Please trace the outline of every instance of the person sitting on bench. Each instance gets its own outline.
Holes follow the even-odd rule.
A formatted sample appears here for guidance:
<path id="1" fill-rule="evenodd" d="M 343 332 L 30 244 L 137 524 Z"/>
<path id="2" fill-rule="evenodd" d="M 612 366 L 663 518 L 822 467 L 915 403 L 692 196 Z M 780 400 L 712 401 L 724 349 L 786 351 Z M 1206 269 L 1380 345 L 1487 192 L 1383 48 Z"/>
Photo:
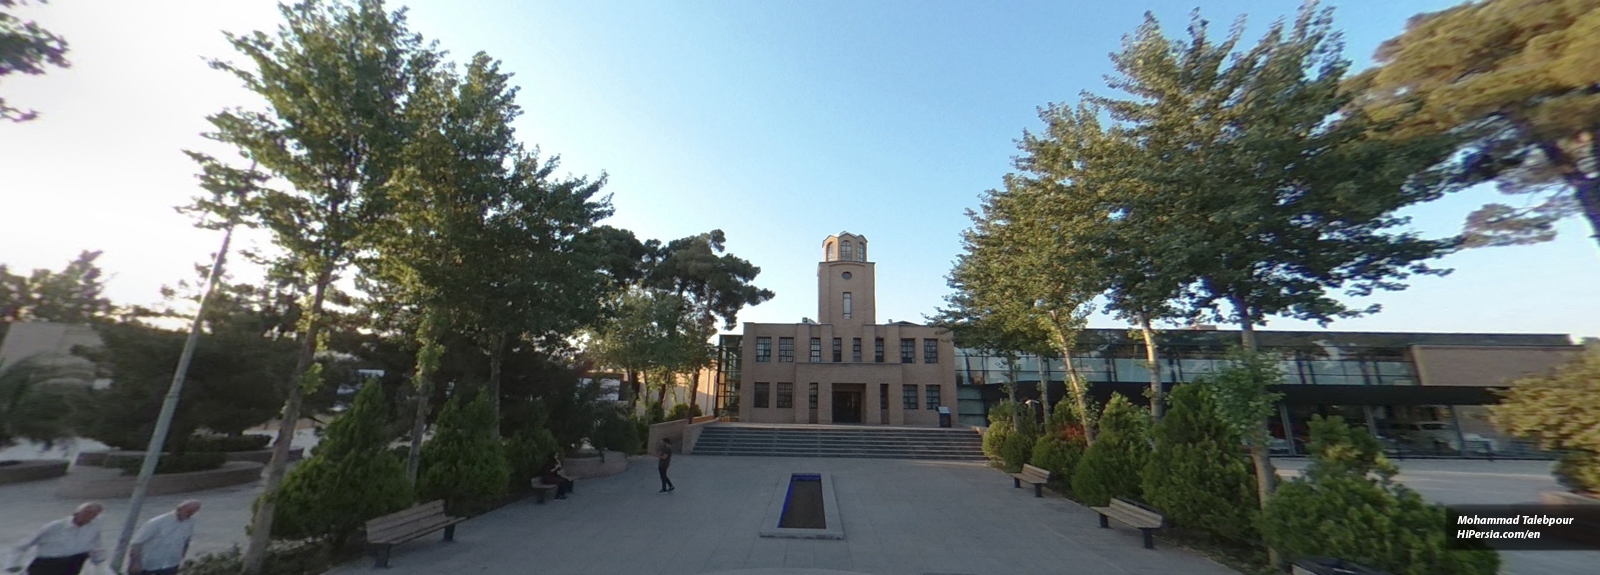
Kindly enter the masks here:
<path id="1" fill-rule="evenodd" d="M 560 460 L 557 458 L 553 464 L 540 478 L 543 483 L 550 485 L 557 485 L 557 489 L 555 499 L 565 499 L 569 493 L 573 490 L 574 480 L 564 474 Z"/>

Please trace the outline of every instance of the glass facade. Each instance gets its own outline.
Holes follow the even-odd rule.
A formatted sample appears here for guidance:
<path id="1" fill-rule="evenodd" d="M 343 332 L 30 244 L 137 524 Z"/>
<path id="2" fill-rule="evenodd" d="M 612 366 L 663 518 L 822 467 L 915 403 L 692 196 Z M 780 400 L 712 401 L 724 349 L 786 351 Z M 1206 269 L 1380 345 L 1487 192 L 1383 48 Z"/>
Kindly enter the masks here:
<path id="1" fill-rule="evenodd" d="M 1286 385 L 1417 385 L 1417 380 L 1411 362 L 1403 357 L 1395 357 L 1391 350 L 1374 350 L 1369 354 L 1342 355 L 1336 360 L 1297 350 L 1284 350 L 1279 365 Z M 1142 348 L 1127 346 L 1106 346 L 1074 356 L 1071 361 L 1080 378 L 1092 383 L 1149 383 L 1150 375 Z M 1039 359 L 1031 355 L 1019 355 L 1014 363 L 1005 357 L 957 348 L 955 357 L 956 379 L 961 385 L 986 385 L 1010 383 L 1013 370 L 1018 381 L 1035 382 L 1039 379 Z M 1164 348 L 1160 359 L 1162 379 L 1168 384 L 1192 382 L 1197 378 L 1218 371 L 1226 362 L 1223 350 Z M 1054 379 L 1059 378 L 1067 371 L 1060 359 L 1045 360 L 1046 374 Z"/>

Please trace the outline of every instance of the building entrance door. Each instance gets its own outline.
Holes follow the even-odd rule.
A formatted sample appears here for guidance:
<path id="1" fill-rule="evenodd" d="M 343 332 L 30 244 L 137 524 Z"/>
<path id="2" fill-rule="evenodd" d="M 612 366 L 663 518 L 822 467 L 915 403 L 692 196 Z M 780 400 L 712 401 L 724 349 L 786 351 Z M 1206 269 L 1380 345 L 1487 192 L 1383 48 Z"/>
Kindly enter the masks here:
<path id="1" fill-rule="evenodd" d="M 833 415 L 832 422 L 837 423 L 862 423 L 863 391 L 837 390 L 833 392 Z"/>

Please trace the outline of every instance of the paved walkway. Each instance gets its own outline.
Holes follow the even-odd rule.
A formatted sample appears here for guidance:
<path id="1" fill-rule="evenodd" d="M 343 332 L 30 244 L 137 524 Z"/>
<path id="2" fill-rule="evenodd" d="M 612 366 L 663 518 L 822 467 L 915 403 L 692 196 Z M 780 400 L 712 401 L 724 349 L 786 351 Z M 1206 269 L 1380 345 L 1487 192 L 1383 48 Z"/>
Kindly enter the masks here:
<path id="1" fill-rule="evenodd" d="M 1220 575 L 1236 573 L 1196 554 L 1165 546 L 1145 551 L 1136 529 L 1098 529 L 1094 513 L 1059 498 L 1034 499 L 1030 490 L 1013 489 L 1009 478 L 980 464 L 893 460 L 755 458 L 684 455 L 675 458 L 672 475 L 677 491 L 661 494 L 652 459 L 637 460 L 621 475 L 579 481 L 572 498 L 538 505 L 529 499 L 461 524 L 454 544 L 443 544 L 433 537 L 396 548 L 391 575 L 450 573 L 515 573 L 692 575 L 752 569 L 817 569 L 883 575 L 963 574 L 984 575 L 1074 574 L 1091 575 L 1171 574 Z M 845 534 L 843 541 L 758 538 L 780 475 L 791 472 L 826 472 L 833 477 Z M 342 566 L 335 574 L 368 573 L 370 561 Z"/>

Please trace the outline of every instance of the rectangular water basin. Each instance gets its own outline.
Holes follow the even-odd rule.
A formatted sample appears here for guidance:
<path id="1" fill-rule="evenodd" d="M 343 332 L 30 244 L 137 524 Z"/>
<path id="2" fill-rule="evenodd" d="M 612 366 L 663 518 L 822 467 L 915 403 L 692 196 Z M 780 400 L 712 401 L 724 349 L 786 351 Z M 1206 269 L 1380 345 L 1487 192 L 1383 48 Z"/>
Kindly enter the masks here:
<path id="1" fill-rule="evenodd" d="M 765 537 L 816 539 L 843 539 L 844 535 L 831 479 L 826 473 L 790 473 L 782 475 L 775 483 L 774 492 L 760 536 Z"/>

